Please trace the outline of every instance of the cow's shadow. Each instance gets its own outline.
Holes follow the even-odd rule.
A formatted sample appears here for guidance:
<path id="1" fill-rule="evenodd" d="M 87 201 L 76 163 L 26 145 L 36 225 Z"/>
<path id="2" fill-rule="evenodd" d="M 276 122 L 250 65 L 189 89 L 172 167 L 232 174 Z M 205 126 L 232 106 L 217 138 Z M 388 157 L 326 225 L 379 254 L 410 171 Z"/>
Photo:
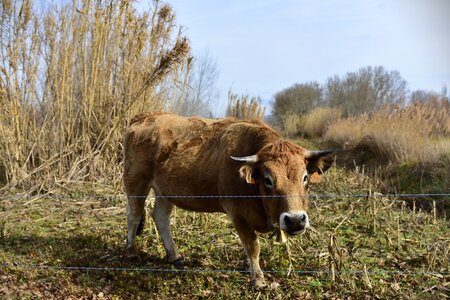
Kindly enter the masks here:
<path id="1" fill-rule="evenodd" d="M 113 287 L 119 283 L 126 286 L 127 282 L 133 282 L 137 272 L 150 276 L 152 273 L 162 275 L 158 270 L 165 270 L 173 268 L 165 258 L 155 253 L 148 253 L 140 252 L 140 259 L 129 259 L 124 256 L 125 244 L 106 243 L 100 236 L 87 234 L 89 235 L 76 235 L 68 237 L 46 237 L 34 235 L 12 235 L 0 237 L 0 253 L 4 253 L 0 258 L 0 266 L 5 267 L 10 271 L 27 272 L 26 270 L 32 269 L 38 272 L 42 272 L 41 278 L 45 278 L 46 274 L 55 273 L 65 270 L 73 282 L 80 282 L 80 278 L 88 276 L 89 280 L 83 280 L 83 284 L 89 286 L 95 290 L 106 286 Z"/>
<path id="2" fill-rule="evenodd" d="M 5 253 L 10 253 L 12 258 L 24 257 L 20 261 L 27 261 L 31 258 L 33 261 L 37 261 L 40 257 L 45 257 L 47 262 L 54 266 L 54 261 L 64 267 L 77 267 L 81 269 L 84 267 L 127 268 L 134 266 L 139 267 L 148 266 L 152 265 L 155 268 L 166 268 L 170 265 L 164 257 L 141 251 L 139 258 L 127 258 L 124 254 L 125 244 L 116 244 L 106 243 L 99 235 L 78 235 L 67 237 L 48 237 L 33 235 L 12 235 L 4 237 L 0 237 L 0 249 Z"/>

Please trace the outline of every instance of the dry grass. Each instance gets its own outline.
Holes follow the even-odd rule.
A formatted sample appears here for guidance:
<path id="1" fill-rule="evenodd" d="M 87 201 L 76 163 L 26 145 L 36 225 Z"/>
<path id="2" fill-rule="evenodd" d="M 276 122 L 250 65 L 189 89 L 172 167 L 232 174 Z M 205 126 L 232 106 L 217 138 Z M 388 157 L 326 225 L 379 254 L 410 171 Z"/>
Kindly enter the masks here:
<path id="1" fill-rule="evenodd" d="M 302 127 L 303 129 L 305 125 L 305 117 L 300 115 L 294 114 L 286 114 L 284 117 L 284 121 L 283 134 L 288 137 L 293 137 L 300 136 L 302 131 Z"/>
<path id="2" fill-rule="evenodd" d="M 0 27 L 0 40 L 2 47 L 0 55 L 0 168 L 8 188 L 18 188 L 36 192 L 49 191 L 70 182 L 96 182 L 102 184 L 116 185 L 120 183 L 122 134 L 129 118 L 137 112 L 163 109 L 168 106 L 176 107 L 167 96 L 169 91 L 189 69 L 189 45 L 187 39 L 178 32 L 172 7 L 155 0 L 151 11 L 139 15 L 129 2 L 124 0 L 112 0 L 107 2 L 77 1 L 59 8 L 53 7 L 42 13 L 35 13 L 30 0 L 18 2 L 2 1 Z"/>
<path id="3" fill-rule="evenodd" d="M 248 119 L 246 120 L 252 119 L 263 120 L 265 111 L 261 104 L 261 99 L 258 97 L 251 97 L 248 95 L 241 95 L 235 94 L 230 90 L 228 93 L 228 104 L 226 113 L 227 117 L 234 117 L 240 119 Z"/>
<path id="4" fill-rule="evenodd" d="M 403 108 L 387 107 L 371 115 L 366 114 L 341 120 L 330 126 L 324 136 L 324 140 L 329 143 L 343 146 L 345 151 L 354 149 L 368 151 L 381 162 L 403 163 L 408 162 L 418 162 L 423 163 L 439 161 L 441 157 L 450 154 L 450 106 L 448 101 L 441 101 L 432 103 L 411 105 Z"/>
<path id="5" fill-rule="evenodd" d="M 122 267 L 169 268 L 164 259 L 164 250 L 151 221 L 138 242 L 146 254 L 141 262 L 125 261 L 122 255 L 125 239 L 125 198 L 83 198 L 83 184 L 86 194 L 121 194 L 121 145 L 123 129 L 131 116 L 140 111 L 180 106 L 168 91 L 174 84 L 184 88 L 190 64 L 188 42 L 176 29 L 174 13 L 170 7 L 156 1 L 148 14 L 138 15 L 127 1 L 92 2 L 87 0 L 39 14 L 35 14 L 30 1 L 15 2 L 4 0 L 1 7 L 0 29 L 0 170 L 7 184 L 0 202 L 0 298 L 128 299 L 133 298 L 259 298 L 263 299 L 302 298 L 377 298 L 448 297 L 448 274 L 423 272 L 449 272 L 449 246 L 448 223 L 432 214 L 417 210 L 409 211 L 395 199 L 372 197 L 344 199 L 312 199 L 310 213 L 312 224 L 316 230 L 291 240 L 288 256 L 285 246 L 273 244 L 272 240 L 262 237 L 262 269 L 320 271 L 306 274 L 283 272 L 267 273 L 268 283 L 275 283 L 266 290 L 256 291 L 248 287 L 248 274 L 232 273 L 160 273 L 71 269 L 18 268 L 18 266 Z M 174 235 L 189 269 L 242 269 L 245 256 L 236 233 L 224 215 L 204 215 L 177 210 L 172 219 Z M 405 146 L 416 138 L 448 139 L 448 102 L 438 109 L 418 106 L 414 109 L 380 113 L 335 123 L 329 129 L 341 127 L 340 142 L 354 146 L 353 137 L 362 142 L 371 125 L 383 132 L 391 130 L 399 120 L 415 120 L 397 130 L 408 129 Z M 379 189 L 379 184 L 361 173 L 332 168 L 326 175 L 320 190 L 316 189 L 312 193 L 360 193 Z M 16 189 L 25 190 L 25 194 L 58 191 L 70 196 L 64 199 L 45 198 L 38 194 L 35 198 L 23 199 L 10 192 Z M 255 103 L 249 111 L 258 112 L 251 117 L 262 115 Z M 400 137 L 389 137 L 392 143 Z M 378 134 L 375 140 L 385 138 Z"/>
<path id="6" fill-rule="evenodd" d="M 26 269 L 19 266 L 49 266 L 129 268 L 172 268 L 165 262 L 165 252 L 153 222 L 149 220 L 142 236 L 138 238 L 139 248 L 145 252 L 141 261 L 128 261 L 123 256 L 126 235 L 125 216 L 125 198 L 92 198 L 81 195 L 59 199 L 43 198 L 23 199 L 12 196 L 3 197 L 0 203 L 0 265 L 17 266 L 10 268 L 0 267 L 0 298 L 25 299 L 43 298 L 48 299 L 125 299 L 190 299 L 194 298 L 211 299 L 316 299 L 321 298 L 344 299 L 408 299 L 412 298 L 443 299 L 448 296 L 449 278 L 450 245 L 448 222 L 424 211 L 407 209 L 399 199 L 376 196 L 347 198 L 315 198 L 314 194 L 331 193 L 363 193 L 378 190 L 379 184 L 362 172 L 333 168 L 327 172 L 323 182 L 312 189 L 309 213 L 313 230 L 289 240 L 289 248 L 276 243 L 266 235 L 261 236 L 261 265 L 264 270 L 283 270 L 265 274 L 269 285 L 265 290 L 255 290 L 250 287 L 248 273 L 220 272 L 216 270 L 246 270 L 245 254 L 235 230 L 224 214 L 206 214 L 187 212 L 177 208 L 171 220 L 174 238 L 185 260 L 188 271 L 197 269 L 198 273 L 186 273 L 69 269 Z M 290 270 L 305 271 L 306 273 L 287 272 Z M 206 273 L 198 270 L 213 270 Z"/>
<path id="7" fill-rule="evenodd" d="M 336 122 L 341 118 L 342 114 L 342 110 L 337 108 L 319 107 L 310 112 L 306 117 L 304 126 L 303 130 L 308 137 L 318 137 L 324 134 L 328 127 Z"/>
<path id="8" fill-rule="evenodd" d="M 304 136 L 313 138 L 322 136 L 330 125 L 334 124 L 338 120 L 342 117 L 342 110 L 338 108 L 321 107 L 317 107 L 306 115 L 303 116 L 294 114 L 286 114 L 284 122 L 284 134 L 289 137 Z"/>

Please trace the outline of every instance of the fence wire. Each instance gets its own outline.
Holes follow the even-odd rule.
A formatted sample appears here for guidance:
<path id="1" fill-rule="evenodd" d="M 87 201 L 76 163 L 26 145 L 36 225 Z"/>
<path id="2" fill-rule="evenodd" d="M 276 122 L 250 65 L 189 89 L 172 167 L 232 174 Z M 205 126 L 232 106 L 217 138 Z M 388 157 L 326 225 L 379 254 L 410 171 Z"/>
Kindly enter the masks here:
<path id="1" fill-rule="evenodd" d="M 199 195 L 195 196 L 191 195 L 171 195 L 167 196 L 151 195 L 144 196 L 108 195 L 67 195 L 46 194 L 42 195 L 22 195 L 0 196 L 0 200 L 34 200 L 43 199 L 66 200 L 96 199 L 99 200 L 110 200 L 131 198 L 154 199 L 158 198 L 175 199 L 217 199 L 232 198 L 240 199 L 263 198 L 281 198 L 286 196 L 280 195 Z M 155 268 L 137 268 L 115 267 L 62 266 L 37 265 L 0 264 L 0 269 L 11 270 L 15 269 L 17 270 L 34 269 L 38 270 L 49 269 L 76 271 L 123 272 L 171 273 L 195 273 L 199 274 L 212 273 L 249 273 L 249 270 L 237 269 L 187 269 Z M 450 275 L 450 271 L 420 271 L 398 270 L 384 270 L 380 269 L 374 270 L 310 270 L 281 269 L 277 270 L 262 270 L 266 273 L 310 275 L 322 274 L 327 275 L 341 274 L 356 275 L 380 275 L 384 274 L 391 275 L 410 275 L 433 276 L 443 276 Z M 450 200 L 450 193 L 358 193 L 352 194 L 349 193 L 345 194 L 312 194 L 308 196 L 298 195 L 289 197 L 307 198 L 311 200 L 315 200 L 363 198 L 391 198 L 390 201 L 405 201 L 400 198 L 424 198 L 427 200 Z"/>
<path id="2" fill-rule="evenodd" d="M 103 200 L 128 199 L 155 199 L 159 198 L 172 199 L 235 199 L 274 198 L 283 198 L 287 195 L 133 195 L 129 196 L 125 195 L 58 195 L 54 194 L 32 195 L 22 195 L 18 195 L 4 196 L 0 196 L 0 200 L 23 200 L 44 199 L 67 200 L 94 199 Z M 401 198 L 436 198 L 440 200 L 450 200 L 450 193 L 356 193 L 354 194 L 321 194 L 299 195 L 289 195 L 290 198 L 308 198 L 311 200 L 324 200 L 354 198 L 398 198 L 396 199 L 389 199 L 395 201 L 405 201 Z"/>
<path id="3" fill-rule="evenodd" d="M 7 269 L 49 269 L 62 270 L 81 271 L 122 272 L 136 272 L 159 273 L 206 273 L 250 273 L 250 270 L 238 269 L 179 269 L 157 268 L 136 268 L 114 267 L 98 267 L 76 266 L 60 266 L 38 265 L 24 265 L 4 264 L 0 264 L 0 268 Z M 367 274 L 370 275 L 381 275 L 385 274 L 400 275 L 442 275 L 449 275 L 450 271 L 425 271 L 391 270 L 385 270 L 381 269 L 373 270 L 336 270 L 332 271 L 328 270 L 304 270 L 286 269 L 272 270 L 263 270 L 264 273 L 291 274 L 309 275 L 322 274 L 329 275 L 336 274 L 359 275 Z"/>

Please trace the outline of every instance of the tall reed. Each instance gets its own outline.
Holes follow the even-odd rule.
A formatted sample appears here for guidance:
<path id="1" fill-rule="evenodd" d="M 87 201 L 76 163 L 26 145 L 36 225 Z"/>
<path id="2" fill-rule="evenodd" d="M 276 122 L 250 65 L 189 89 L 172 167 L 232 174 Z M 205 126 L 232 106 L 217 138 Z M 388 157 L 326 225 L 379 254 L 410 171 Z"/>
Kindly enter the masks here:
<path id="1" fill-rule="evenodd" d="M 256 119 L 263 120 L 265 112 L 265 108 L 261 104 L 261 99 L 258 97 L 251 97 L 247 95 L 239 95 L 234 93 L 230 90 L 228 93 L 228 103 L 226 115 L 229 117 L 233 117 L 241 119 Z"/>
<path id="2" fill-rule="evenodd" d="M 7 188 L 19 188 L 38 192 L 67 187 L 66 182 L 96 182 L 100 185 L 116 185 L 120 182 L 122 135 L 128 121 L 134 114 L 146 110 L 161 110 L 170 104 L 166 96 L 170 88 L 189 71 L 190 48 L 188 42 L 176 25 L 174 12 L 169 5 L 154 1 L 150 11 L 139 14 L 132 5 L 132 1 L 122 0 L 95 1 L 87 0 L 75 0 L 64 6 L 53 6 L 43 12 L 36 12 L 31 0 L 13 1 L 3 0 L 0 10 L 0 40 L 2 47 L 0 59 L 0 169 L 4 170 Z"/>

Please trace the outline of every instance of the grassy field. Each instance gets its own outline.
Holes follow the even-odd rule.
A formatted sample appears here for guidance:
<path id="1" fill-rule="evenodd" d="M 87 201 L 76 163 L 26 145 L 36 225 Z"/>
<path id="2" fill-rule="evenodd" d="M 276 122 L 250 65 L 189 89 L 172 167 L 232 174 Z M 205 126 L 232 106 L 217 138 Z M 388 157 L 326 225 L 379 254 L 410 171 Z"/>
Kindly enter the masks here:
<path id="1" fill-rule="evenodd" d="M 234 229 L 224 215 L 190 213 L 177 210 L 172 219 L 174 236 L 187 265 L 187 272 L 177 272 L 164 262 L 165 252 L 151 220 L 138 241 L 144 255 L 142 261 L 129 261 L 124 258 L 126 201 L 121 192 L 122 140 L 128 121 L 133 115 L 147 110 L 180 112 L 185 105 L 193 63 L 189 42 L 170 5 L 155 0 L 149 13 L 138 13 L 130 1 L 112 0 L 106 5 L 88 0 L 76 1 L 42 10 L 33 8 L 33 1 L 2 1 L 0 24 L 0 41 L 5 49 L 0 55 L 0 186 L 6 184 L 0 191 L 0 299 L 92 299 L 243 298 L 268 299 L 323 298 L 445 298 L 449 293 L 450 236 L 448 219 L 439 217 L 442 203 L 449 203 L 449 199 L 439 199 L 436 209 L 425 212 L 409 200 L 376 197 L 318 198 L 313 195 L 328 193 L 340 194 L 385 191 L 381 182 L 367 176 L 353 165 L 368 165 L 364 158 L 377 158 L 394 163 L 388 182 L 395 192 L 448 192 L 449 144 L 448 99 L 429 105 L 419 105 L 341 120 L 339 111 L 322 109 L 305 119 L 292 115 L 290 133 L 297 135 L 301 128 L 310 137 L 324 135 L 327 143 L 349 151 L 353 170 L 336 168 L 328 172 L 323 184 L 313 189 L 309 214 L 313 229 L 281 246 L 267 236 L 262 237 L 261 265 L 266 272 L 268 287 L 262 291 L 250 288 L 244 253 Z M 370 155 L 361 157 L 361 164 L 355 163 L 354 153 L 365 148 Z M 45 194 L 61 194 L 73 197 L 51 198 Z M 407 174 L 402 182 L 397 180 L 397 174 Z M 90 197 L 93 195 L 121 195 L 117 197 Z M 254 111 L 261 111 L 253 100 Z M 308 141 L 304 146 L 314 148 Z"/>
<path id="2" fill-rule="evenodd" d="M 188 272 L 177 272 L 164 261 L 165 253 L 152 221 L 148 222 L 143 235 L 137 240 L 144 253 L 142 261 L 128 261 L 123 256 L 125 241 L 125 198 L 88 197 L 79 193 L 70 198 L 29 197 L 25 199 L 12 195 L 3 197 L 0 203 L 0 297 L 6 299 L 58 298 L 73 299 L 121 299 L 216 298 L 223 299 L 252 298 L 257 299 L 342 298 L 420 298 L 437 299 L 448 298 L 450 287 L 449 263 L 450 259 L 450 238 L 448 221 L 425 211 L 408 209 L 400 199 L 375 197 L 332 198 L 320 199 L 314 195 L 326 193 L 365 193 L 377 191 L 377 183 L 360 172 L 334 168 L 327 174 L 323 183 L 312 190 L 309 212 L 313 229 L 301 236 L 290 239 L 287 245 L 278 244 L 267 236 L 261 236 L 261 262 L 268 284 L 266 289 L 258 290 L 250 288 L 244 253 L 234 229 L 224 215 L 194 213 L 177 210 L 172 219 L 174 237 L 186 262 Z M 171 269 L 164 272 L 150 272 L 149 269 Z"/>

